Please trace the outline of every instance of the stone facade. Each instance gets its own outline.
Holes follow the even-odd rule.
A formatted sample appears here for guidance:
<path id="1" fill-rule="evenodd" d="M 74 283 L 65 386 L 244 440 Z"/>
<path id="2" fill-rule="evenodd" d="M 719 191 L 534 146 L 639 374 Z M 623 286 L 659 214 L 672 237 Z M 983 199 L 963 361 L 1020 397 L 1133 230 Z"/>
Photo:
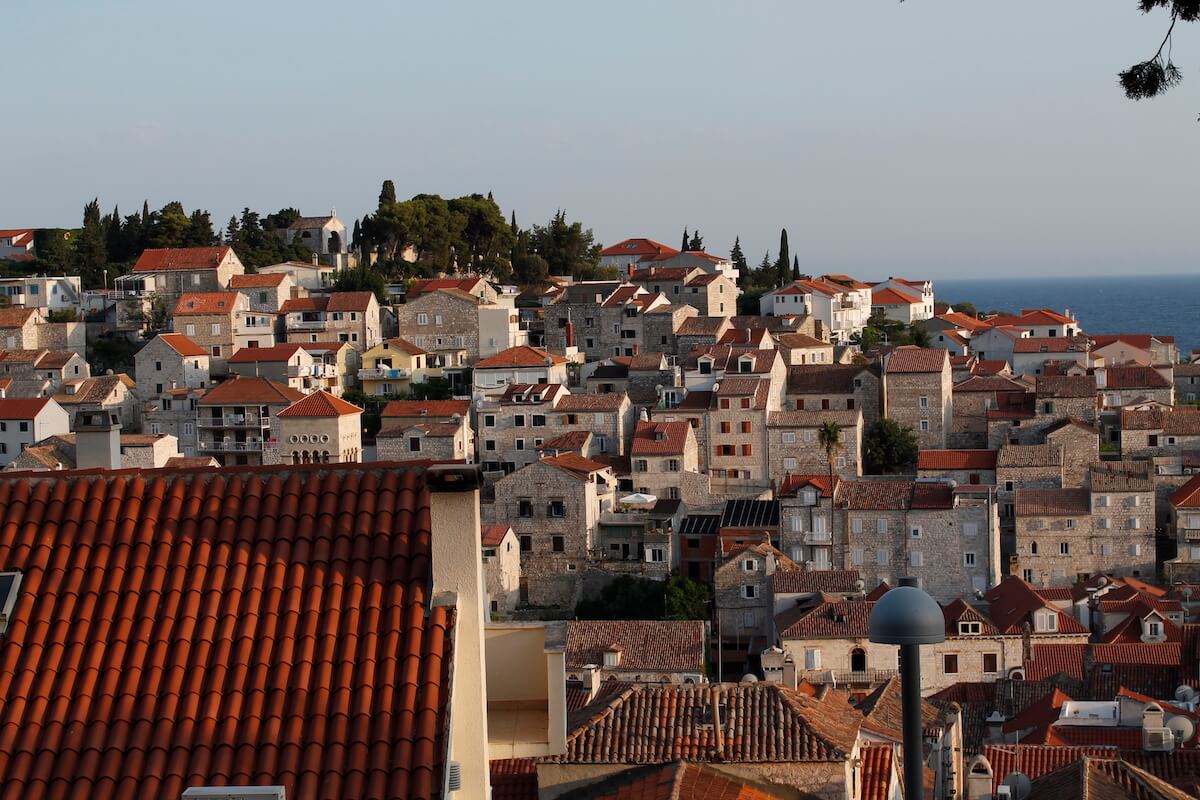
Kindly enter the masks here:
<path id="1" fill-rule="evenodd" d="M 482 557 L 487 607 L 492 619 L 507 619 L 518 605 L 521 573 L 520 542 L 510 526 L 501 522 L 500 524 L 484 526 Z"/>
<path id="2" fill-rule="evenodd" d="M 643 325 L 644 336 L 643 347 L 674 355 L 680 355 L 687 352 L 695 342 L 686 341 L 688 337 L 678 337 L 677 332 L 686 320 L 697 316 L 697 310 L 690 305 L 672 305 L 658 307 L 650 311 L 644 316 Z"/>
<path id="3" fill-rule="evenodd" d="M 376 437 L 376 459 L 380 461 L 399 461 L 418 460 L 474 462 L 475 456 L 470 428 L 465 418 L 443 421 L 430 421 L 385 423 Z"/>
<path id="4" fill-rule="evenodd" d="M 356 463 L 362 461 L 361 422 L 361 413 L 340 413 L 336 415 L 294 415 L 290 413 L 277 416 L 275 421 L 278 431 L 277 440 L 264 448 L 264 464 L 341 463 Z"/>
<path id="5" fill-rule="evenodd" d="M 224 375 L 228 373 L 228 359 L 236 349 L 235 335 L 238 327 L 239 312 L 249 312 L 249 302 L 245 295 L 234 292 L 214 293 L 184 293 L 174 311 L 173 328 L 175 333 L 182 334 L 210 354 L 209 368 L 211 375 Z M 261 346 L 270 346 L 275 343 L 272 332 Z"/>
<path id="6" fill-rule="evenodd" d="M 857 365 L 809 365 L 789 368 L 787 375 L 786 408 L 798 410 L 858 410 L 862 413 L 864 427 L 868 427 L 880 417 L 882 405 L 882 382 L 877 368 Z"/>
<path id="7" fill-rule="evenodd" d="M 952 425 L 953 388 L 949 358 L 945 350 L 924 350 L 912 348 L 915 354 L 906 353 L 906 348 L 900 348 L 889 355 L 884 374 L 885 415 L 893 419 L 902 426 L 913 429 L 921 449 L 945 449 Z M 942 368 L 934 371 L 926 363 L 911 368 L 903 361 L 918 355 L 925 361 L 934 362 L 933 358 L 924 356 L 934 352 L 942 354 Z"/>
<path id="8" fill-rule="evenodd" d="M 726 556 L 716 569 L 713 583 L 720 635 L 723 641 L 748 643 L 753 640 L 765 643 L 774 638 L 772 607 L 772 577 L 776 570 L 796 567 L 784 554 L 769 545 L 760 544 L 736 549 Z"/>
<path id="9" fill-rule="evenodd" d="M 571 610 L 580 598 L 581 576 L 594 552 L 600 515 L 614 506 L 615 482 L 610 468 L 573 455 L 555 457 L 535 462 L 500 479 L 496 484 L 496 502 L 481 507 L 485 521 L 512 525 L 520 542 L 523 601 L 533 606 Z"/>
<path id="10" fill-rule="evenodd" d="M 1071 420 L 1066 420 L 1046 430 L 1044 437 L 1046 443 L 1060 446 L 1062 450 L 1062 460 L 1063 464 L 1062 485 L 1066 487 L 1079 487 L 1087 485 L 1087 477 L 1091 465 L 1100 460 L 1100 431 L 1087 424 Z"/>
<path id="11" fill-rule="evenodd" d="M 861 460 L 863 427 L 861 410 L 849 411 L 781 411 L 768 413 L 767 428 L 768 477 L 781 482 L 788 474 L 820 474 L 829 470 L 827 455 L 819 440 L 820 427 L 826 422 L 834 422 L 841 427 L 841 444 L 835 457 L 835 472 L 844 477 L 854 477 L 862 474 Z"/>

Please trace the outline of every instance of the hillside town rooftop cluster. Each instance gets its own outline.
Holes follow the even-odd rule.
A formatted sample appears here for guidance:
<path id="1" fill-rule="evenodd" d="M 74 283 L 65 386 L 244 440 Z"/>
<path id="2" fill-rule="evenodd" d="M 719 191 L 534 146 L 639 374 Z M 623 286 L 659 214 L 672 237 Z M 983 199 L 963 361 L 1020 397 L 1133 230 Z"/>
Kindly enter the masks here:
<path id="1" fill-rule="evenodd" d="M 937 800 L 1013 798 L 1023 773 L 1030 797 L 1200 797 L 1200 354 L 1181 354 L 1168 334 L 1085 331 L 1068 309 L 1029 308 L 979 317 L 938 301 L 931 280 L 817 275 L 763 293 L 755 316 L 740 312 L 739 272 L 731 260 L 634 237 L 600 252 L 619 278 L 509 287 L 475 274 L 452 274 L 373 291 L 334 291 L 330 254 L 248 271 L 230 246 L 145 251 L 112 289 L 84 291 L 77 276 L 0 278 L 0 780 L 4 795 L 192 798 L 231 785 L 256 798 L 605 798 L 655 796 L 888 800 L 903 795 L 897 647 L 869 641 L 870 609 L 907 575 L 942 605 L 946 641 L 922 649 L 926 795 Z M 611 587 L 698 588 L 695 619 L 578 619 Z M 102 335 L 126 337 L 137 349 L 129 375 L 89 365 L 90 346 Z M 32 259 L 33 231 L 0 230 L 0 258 Z M 897 323 L 926 346 L 864 336 L 883 320 Z M 341 224 L 332 216 L 300 219 L 322 238 Z"/>

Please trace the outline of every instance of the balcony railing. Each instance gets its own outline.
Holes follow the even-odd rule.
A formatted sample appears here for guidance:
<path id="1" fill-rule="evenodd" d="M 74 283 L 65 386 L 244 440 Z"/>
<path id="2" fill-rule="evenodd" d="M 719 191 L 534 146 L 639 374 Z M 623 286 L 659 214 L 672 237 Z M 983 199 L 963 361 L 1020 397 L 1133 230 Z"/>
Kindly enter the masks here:
<path id="1" fill-rule="evenodd" d="M 327 325 L 326 320 L 301 320 L 289 322 L 287 326 L 289 329 L 300 330 L 323 330 Z"/>
<path id="2" fill-rule="evenodd" d="M 875 685 L 887 682 L 898 675 L 898 671 L 894 669 L 867 669 L 863 670 L 806 670 L 805 677 L 812 682 L 835 685 Z"/>
<path id="3" fill-rule="evenodd" d="M 809 531 L 804 534 L 803 540 L 806 545 L 830 545 L 833 541 L 830 533 L 822 531 Z"/>
<path id="4" fill-rule="evenodd" d="M 202 428 L 261 428 L 268 427 L 270 423 L 268 419 L 255 414 L 238 415 L 234 414 L 226 414 L 221 417 L 201 416 L 198 420 L 198 426 Z"/>
<path id="5" fill-rule="evenodd" d="M 263 450 L 263 441 L 254 440 L 245 442 L 227 441 L 199 442 L 198 446 L 200 450 L 224 452 L 259 452 Z"/>
<path id="6" fill-rule="evenodd" d="M 406 379 L 410 377 L 411 371 L 406 368 L 368 368 L 359 370 L 358 377 L 361 380 L 389 380 Z"/>
<path id="7" fill-rule="evenodd" d="M 1185 541 L 1200 541 L 1200 529 L 1184 529 L 1183 532 Z"/>

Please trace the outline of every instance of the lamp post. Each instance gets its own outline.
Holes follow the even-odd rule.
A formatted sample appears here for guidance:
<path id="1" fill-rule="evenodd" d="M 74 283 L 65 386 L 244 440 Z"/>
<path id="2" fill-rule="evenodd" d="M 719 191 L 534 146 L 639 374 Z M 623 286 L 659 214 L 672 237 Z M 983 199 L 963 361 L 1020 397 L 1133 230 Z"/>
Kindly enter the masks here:
<path id="1" fill-rule="evenodd" d="M 918 587 L 916 577 L 906 576 L 900 579 L 898 587 L 887 592 L 874 604 L 869 619 L 869 641 L 876 643 L 899 645 L 903 731 L 904 785 L 906 798 L 920 798 L 924 796 L 923 757 L 923 738 L 921 704 L 920 645 L 944 642 L 945 620 L 940 606 L 933 598 Z"/>

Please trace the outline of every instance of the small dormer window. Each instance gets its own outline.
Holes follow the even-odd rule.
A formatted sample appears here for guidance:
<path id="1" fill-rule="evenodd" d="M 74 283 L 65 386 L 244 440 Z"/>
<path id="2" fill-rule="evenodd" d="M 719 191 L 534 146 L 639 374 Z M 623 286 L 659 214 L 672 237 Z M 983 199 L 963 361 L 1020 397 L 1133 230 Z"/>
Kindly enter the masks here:
<path id="1" fill-rule="evenodd" d="M 619 666 L 621 661 L 622 651 L 620 647 L 614 645 L 606 650 L 603 657 L 605 667 L 610 668 L 614 668 Z"/>
<path id="2" fill-rule="evenodd" d="M 705 375 L 712 374 L 713 368 L 713 360 L 706 358 L 700 360 L 698 364 L 700 374 Z"/>
<path id="3" fill-rule="evenodd" d="M 959 621 L 959 631 L 960 635 L 978 635 L 982 633 L 981 623 L 977 621 Z"/>
<path id="4" fill-rule="evenodd" d="M 22 579 L 22 573 L 15 571 L 0 572 L 0 634 L 6 633 L 17 599 Z"/>
<path id="5" fill-rule="evenodd" d="M 1035 630 L 1039 632 L 1056 632 L 1058 629 L 1058 618 L 1056 613 L 1051 611 L 1042 611 L 1035 614 Z"/>
<path id="6" fill-rule="evenodd" d="M 746 356 L 739 360 L 739 373 L 749 373 L 753 371 L 754 365 L 754 357 Z"/>

